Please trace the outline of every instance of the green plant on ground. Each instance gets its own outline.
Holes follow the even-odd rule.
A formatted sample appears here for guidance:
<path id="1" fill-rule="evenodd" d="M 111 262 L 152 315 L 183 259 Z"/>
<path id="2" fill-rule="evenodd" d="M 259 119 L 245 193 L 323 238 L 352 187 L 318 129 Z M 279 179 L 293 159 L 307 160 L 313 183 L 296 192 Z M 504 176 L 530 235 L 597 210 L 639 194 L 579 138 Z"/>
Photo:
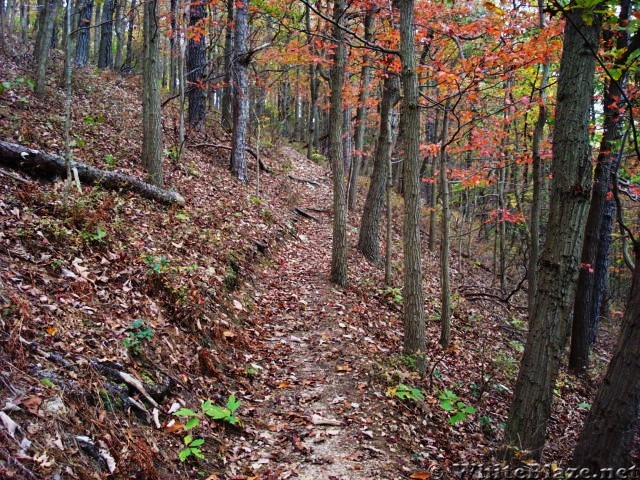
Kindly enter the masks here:
<path id="1" fill-rule="evenodd" d="M 416 402 L 424 399 L 424 395 L 419 389 L 410 387 L 404 384 L 399 384 L 395 386 L 388 387 L 386 391 L 386 395 L 390 397 L 396 397 L 402 400 L 410 400 Z"/>
<path id="2" fill-rule="evenodd" d="M 449 424 L 454 425 L 459 422 L 464 421 L 470 415 L 476 412 L 475 408 L 466 404 L 465 402 L 461 401 L 458 396 L 452 390 L 445 389 L 440 393 L 438 397 L 440 400 L 440 407 L 450 414 Z"/>
<path id="3" fill-rule="evenodd" d="M 109 154 L 108 154 L 104 156 L 104 160 L 105 162 L 109 168 L 109 169 L 113 169 L 116 165 L 117 164 L 117 160 L 113 155 Z"/>
<path id="4" fill-rule="evenodd" d="M 380 291 L 387 299 L 392 301 L 396 303 L 402 303 L 403 301 L 402 291 L 401 288 L 388 287 Z"/>
<path id="5" fill-rule="evenodd" d="M 144 255 L 143 259 L 146 264 L 148 268 L 148 274 L 161 273 L 165 271 L 168 267 L 168 261 L 166 257 L 162 256 Z"/>
<path id="6" fill-rule="evenodd" d="M 91 243 L 106 243 L 107 233 L 104 229 L 98 227 L 94 230 L 85 230 L 80 233 L 80 237 L 85 241 Z"/>
<path id="7" fill-rule="evenodd" d="M 201 419 L 204 415 L 216 420 L 220 420 L 235 425 L 242 425 L 241 420 L 234 415 L 242 403 L 234 395 L 230 395 L 224 407 L 219 406 L 208 400 L 202 402 L 199 412 L 183 407 L 172 414 L 185 419 L 185 422 L 182 428 L 185 432 L 193 429 L 200 425 Z M 178 458 L 182 462 L 192 456 L 199 459 L 205 458 L 200 447 L 205 443 L 204 439 L 195 437 L 188 433 L 183 439 L 184 446 L 178 453 Z"/>
<path id="8" fill-rule="evenodd" d="M 129 334 L 123 341 L 123 345 L 135 355 L 139 355 L 142 351 L 141 347 L 144 343 L 149 341 L 153 337 L 154 333 L 152 328 L 145 326 L 144 320 L 141 319 L 137 319 L 132 322 L 128 328 Z"/>
<path id="9" fill-rule="evenodd" d="M 199 459 L 204 459 L 205 457 L 202 452 L 200 447 L 204 444 L 205 440 L 201 438 L 195 438 L 191 435 L 187 435 L 183 438 L 184 448 L 178 452 L 178 457 L 181 462 L 185 461 L 191 456 L 195 457 Z"/>

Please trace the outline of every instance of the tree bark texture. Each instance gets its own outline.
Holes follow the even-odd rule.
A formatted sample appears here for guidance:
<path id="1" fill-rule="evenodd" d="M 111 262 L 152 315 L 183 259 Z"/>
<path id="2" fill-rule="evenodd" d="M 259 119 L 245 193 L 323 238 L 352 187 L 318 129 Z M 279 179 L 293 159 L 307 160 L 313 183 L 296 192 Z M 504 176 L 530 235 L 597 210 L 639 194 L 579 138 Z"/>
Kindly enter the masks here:
<path id="1" fill-rule="evenodd" d="M 206 113 L 206 109 L 205 84 L 204 86 L 206 60 L 205 49 L 204 23 L 206 16 L 203 1 L 199 0 L 190 4 L 189 25 L 190 29 L 189 38 L 187 46 L 187 72 L 188 94 L 188 116 L 187 120 L 190 125 L 195 127 L 199 127 L 203 125 Z"/>
<path id="2" fill-rule="evenodd" d="M 539 262 L 538 290 L 532 314 L 529 320 L 529 331 L 505 433 L 507 445 L 521 449 L 538 458 L 544 445 L 546 427 L 550 413 L 554 387 L 564 349 L 578 272 L 580 250 L 584 233 L 584 218 L 588 204 L 591 180 L 591 163 L 589 143 L 589 112 L 593 90 L 595 61 L 590 48 L 597 49 L 600 26 L 599 18 L 594 18 L 591 26 L 584 23 L 581 9 L 576 9 L 567 14 L 558 86 L 553 138 L 552 182 L 546 240 Z"/>
<path id="3" fill-rule="evenodd" d="M 223 128 L 231 131 L 233 123 L 233 97 L 234 93 L 233 76 L 234 35 L 234 26 L 235 0 L 227 0 L 227 23 L 225 35 L 224 58 L 224 85 L 222 93 L 221 106 L 221 119 Z"/>
<path id="4" fill-rule="evenodd" d="M 589 365 L 589 354 L 595 335 L 599 312 L 600 299 L 603 293 L 604 285 L 602 278 L 606 273 L 602 268 L 602 264 L 597 262 L 598 253 L 603 243 L 609 244 L 609 240 L 602 237 L 608 229 L 603 222 L 612 220 L 605 217 L 612 173 L 617 173 L 616 146 L 621 138 L 621 125 L 623 118 L 623 113 L 618 103 L 622 99 L 629 68 L 619 64 L 622 73 L 617 82 L 608 81 L 605 88 L 603 105 L 604 109 L 604 117 L 603 132 L 594 175 L 594 181 L 585 230 L 585 234 L 581 257 L 581 266 L 578 279 L 576 298 L 574 304 L 569 365 L 572 370 L 579 373 L 585 371 Z M 620 25 L 626 25 L 629 18 L 630 0 L 624 0 L 618 20 Z M 622 49 L 627 48 L 629 33 L 622 27 L 617 33 L 618 39 L 616 47 Z M 608 37 L 614 36 L 607 32 Z"/>
<path id="5" fill-rule="evenodd" d="M 333 226 L 331 271 L 330 275 L 331 281 L 340 286 L 345 286 L 347 282 L 347 236 L 346 227 L 347 215 L 343 152 L 343 91 L 346 53 L 341 25 L 344 21 L 345 5 L 343 0 L 334 0 L 333 18 L 334 24 L 332 34 L 335 47 L 330 75 L 329 147 L 329 156 L 331 163 L 333 179 Z"/>
<path id="6" fill-rule="evenodd" d="M 159 49 L 161 34 L 158 21 L 157 4 L 158 0 L 148 0 L 144 5 L 143 33 L 143 141 L 142 162 L 148 173 L 150 182 L 161 187 L 163 183 L 162 158 L 162 141 L 160 95 L 160 82 L 161 78 Z"/>
<path id="7" fill-rule="evenodd" d="M 374 156 L 373 171 L 361 218 L 358 243 L 357 247 L 367 259 L 376 262 L 380 262 L 379 241 L 379 228 L 382 212 L 390 159 L 393 146 L 393 139 L 391 121 L 391 113 L 400 96 L 400 80 L 395 74 L 388 74 L 384 81 L 383 92 L 380 107 L 380 120 L 379 131 Z"/>
<path id="8" fill-rule="evenodd" d="M 631 457 L 640 411 L 640 244 L 634 244 L 635 256 L 635 265 L 630 296 L 623 320 L 623 328 L 616 348 L 606 374 L 590 410 L 574 454 L 573 465 L 577 467 L 588 468 L 594 473 L 604 468 L 612 468 L 614 472 L 619 468 L 630 468 L 632 461 Z"/>
<path id="9" fill-rule="evenodd" d="M 246 144 L 247 131 L 249 116 L 249 101 L 248 68 L 250 60 L 247 43 L 249 30 L 248 19 L 248 0 L 237 0 L 236 5 L 236 15 L 233 57 L 232 61 L 233 71 L 233 130 L 232 134 L 231 171 L 240 181 L 246 183 L 248 179 L 247 173 Z"/>
<path id="10" fill-rule="evenodd" d="M 79 29 L 77 39 L 74 62 L 76 66 L 83 67 L 87 65 L 89 59 L 90 37 L 90 30 L 93 6 L 93 0 L 84 0 L 79 17 L 77 28 Z"/>
<path id="11" fill-rule="evenodd" d="M 400 16 L 400 55 L 402 63 L 401 79 L 403 91 L 403 100 L 401 105 L 402 125 L 402 144 L 404 148 L 403 163 L 404 227 L 403 233 L 404 249 L 404 287 L 403 291 L 404 303 L 403 317 L 404 323 L 404 352 L 411 354 L 418 354 L 418 359 L 423 358 L 425 351 L 425 328 L 424 295 L 422 288 L 422 273 L 420 227 L 420 169 L 421 165 L 419 148 L 420 138 L 420 119 L 418 82 L 416 70 L 416 57 L 414 41 L 415 26 L 414 21 L 414 0 L 399 0 Z M 423 360 L 419 360 L 420 369 L 424 368 Z"/>
<path id="12" fill-rule="evenodd" d="M 39 25 L 34 54 L 34 58 L 36 65 L 36 78 L 34 91 L 37 97 L 42 97 L 45 92 L 48 59 L 58 6 L 58 0 L 44 0 L 41 5 L 42 10 L 40 12 L 38 21 Z"/>
<path id="13" fill-rule="evenodd" d="M 114 0 L 105 0 L 103 6 L 102 10 L 100 34 L 100 40 L 97 66 L 102 69 L 109 68 L 113 66 L 112 50 L 113 24 Z"/>

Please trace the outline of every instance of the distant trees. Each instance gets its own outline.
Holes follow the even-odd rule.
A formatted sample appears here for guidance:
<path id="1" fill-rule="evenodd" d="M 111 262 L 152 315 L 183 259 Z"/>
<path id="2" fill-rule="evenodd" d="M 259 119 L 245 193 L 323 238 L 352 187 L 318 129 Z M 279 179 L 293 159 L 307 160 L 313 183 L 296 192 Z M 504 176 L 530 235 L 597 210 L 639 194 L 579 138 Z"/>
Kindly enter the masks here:
<path id="1" fill-rule="evenodd" d="M 111 68 L 113 65 L 112 46 L 113 32 L 113 25 L 114 3 L 119 0 L 104 0 L 102 8 L 102 12 L 100 32 L 100 39 L 97 64 L 99 68 Z"/>
<path id="2" fill-rule="evenodd" d="M 34 60 L 36 65 L 35 82 L 35 94 L 40 97 L 44 96 L 47 74 L 47 67 L 50 47 L 57 13 L 59 5 L 58 0 L 44 0 L 39 4 L 40 10 L 38 18 L 38 29 L 35 43 L 34 54 Z"/>

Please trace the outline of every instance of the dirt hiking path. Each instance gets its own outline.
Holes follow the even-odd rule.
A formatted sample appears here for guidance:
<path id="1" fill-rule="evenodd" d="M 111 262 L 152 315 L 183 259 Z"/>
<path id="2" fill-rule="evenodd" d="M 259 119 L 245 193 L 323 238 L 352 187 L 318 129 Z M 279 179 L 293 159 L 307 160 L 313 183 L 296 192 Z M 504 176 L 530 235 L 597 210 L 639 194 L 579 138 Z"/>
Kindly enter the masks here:
<path id="1" fill-rule="evenodd" d="M 323 213 L 311 212 L 319 220 L 301 219 L 298 223 L 298 239 L 288 242 L 272 257 L 273 265 L 266 268 L 256 278 L 255 308 L 250 314 L 258 328 L 263 332 L 261 352 L 254 363 L 264 370 L 254 384 L 253 413 L 255 431 L 249 430 L 248 443 L 238 448 L 228 471 L 232 475 L 246 475 L 251 472 L 257 480 L 295 478 L 308 480 L 387 479 L 403 478 L 398 466 L 407 458 L 397 452 L 392 439 L 381 437 L 386 398 L 378 392 L 373 395 L 367 381 L 369 374 L 364 350 L 376 344 L 361 327 L 351 324 L 354 296 L 341 291 L 330 284 L 328 274 L 331 256 L 331 218 L 328 211 L 330 201 L 329 179 L 319 167 L 316 172 L 297 172 L 295 166 L 290 175 L 322 183 L 318 186 L 300 182 L 300 205 L 327 211 Z M 284 146 L 285 153 L 293 157 L 300 154 Z"/>

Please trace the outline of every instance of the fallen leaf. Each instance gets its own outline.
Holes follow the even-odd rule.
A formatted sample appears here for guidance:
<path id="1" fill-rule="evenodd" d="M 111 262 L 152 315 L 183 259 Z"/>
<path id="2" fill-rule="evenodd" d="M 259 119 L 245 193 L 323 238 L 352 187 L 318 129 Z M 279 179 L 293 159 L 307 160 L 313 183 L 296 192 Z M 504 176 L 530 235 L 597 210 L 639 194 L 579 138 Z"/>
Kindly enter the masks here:
<path id="1" fill-rule="evenodd" d="M 342 372 L 346 372 L 352 370 L 352 368 L 348 365 L 344 364 L 346 365 L 340 365 L 336 366 L 336 371 Z"/>
<path id="2" fill-rule="evenodd" d="M 315 425 L 326 425 L 337 426 L 342 425 L 342 422 L 338 420 L 330 418 L 326 418 L 321 416 L 317 414 L 313 414 L 311 418 L 311 423 Z"/>
<path id="3" fill-rule="evenodd" d="M 409 478 L 417 480 L 427 480 L 431 477 L 430 476 L 429 472 L 419 472 L 412 474 Z"/>
<path id="4" fill-rule="evenodd" d="M 18 424 L 13 421 L 5 412 L 0 411 L 0 419 L 7 430 L 9 434 L 12 438 L 15 438 L 15 432 L 18 427 Z"/>

